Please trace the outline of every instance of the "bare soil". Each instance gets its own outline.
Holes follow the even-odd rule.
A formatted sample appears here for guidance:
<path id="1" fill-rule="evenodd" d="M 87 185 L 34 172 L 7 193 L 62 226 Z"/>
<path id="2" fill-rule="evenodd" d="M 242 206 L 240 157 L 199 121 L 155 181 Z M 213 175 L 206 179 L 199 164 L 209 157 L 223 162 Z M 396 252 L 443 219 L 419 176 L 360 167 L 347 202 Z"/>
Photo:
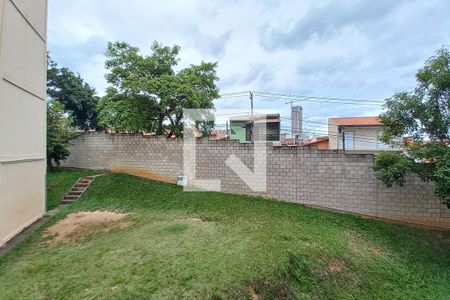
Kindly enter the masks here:
<path id="1" fill-rule="evenodd" d="M 214 224 L 215 222 L 206 221 L 201 219 L 202 218 L 192 217 L 189 217 L 185 218 L 179 218 L 179 220 L 184 220 L 194 222 L 206 224 Z"/>
<path id="2" fill-rule="evenodd" d="M 345 266 L 345 262 L 343 260 L 339 260 L 335 259 L 330 262 L 328 266 L 330 271 L 333 273 L 342 271 L 342 270 Z"/>
<path id="3" fill-rule="evenodd" d="M 249 289 L 250 295 L 251 293 L 252 300 L 259 300 L 259 298 L 255 291 L 253 287 L 250 286 Z"/>
<path id="4" fill-rule="evenodd" d="M 45 231 L 44 238 L 48 245 L 54 246 L 55 245 L 67 243 L 74 243 L 86 239 L 87 237 L 95 234 L 106 233 L 115 228 L 123 229 L 131 225 L 131 221 L 124 219 L 129 215 L 126 213 L 108 211 L 104 211 L 96 210 L 98 211 L 73 213 L 66 216 L 66 217 L 50 227 Z"/>
<path id="5" fill-rule="evenodd" d="M 133 167 L 116 167 L 111 169 L 112 172 L 121 173 L 127 173 L 132 175 L 146 178 L 159 181 L 164 182 L 175 184 L 177 180 L 176 177 L 162 175 L 156 172 L 139 168 Z"/>
<path id="6" fill-rule="evenodd" d="M 374 253 L 378 255 L 388 255 L 388 253 L 383 249 L 380 246 L 372 245 L 369 241 L 365 239 L 361 236 L 356 234 L 350 234 L 348 239 L 349 247 L 354 253 Z"/>

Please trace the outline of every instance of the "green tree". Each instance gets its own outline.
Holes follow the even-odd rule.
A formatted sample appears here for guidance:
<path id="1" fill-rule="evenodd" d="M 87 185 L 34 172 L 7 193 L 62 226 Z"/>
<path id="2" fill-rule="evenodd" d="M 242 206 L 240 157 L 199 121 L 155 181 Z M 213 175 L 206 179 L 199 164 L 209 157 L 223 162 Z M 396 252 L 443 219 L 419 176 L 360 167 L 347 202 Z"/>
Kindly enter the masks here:
<path id="1" fill-rule="evenodd" d="M 384 133 L 381 140 L 394 146 L 403 148 L 403 152 L 385 152 L 378 155 L 372 167 L 377 177 L 388 187 L 395 185 L 403 186 L 406 174 L 411 172 L 417 174 L 423 181 L 433 181 L 435 185 L 434 193 L 450 208 L 450 141 L 449 137 L 450 119 L 450 53 L 448 48 L 444 47 L 437 51 L 435 55 L 427 60 L 424 67 L 416 74 L 418 84 L 414 91 L 397 93 L 385 102 L 386 112 L 380 115 L 381 120 L 385 127 Z"/>
<path id="2" fill-rule="evenodd" d="M 50 99 L 59 101 L 63 104 L 65 111 L 72 116 L 75 126 L 83 130 L 87 130 L 91 128 L 97 128 L 98 125 L 96 108 L 99 98 L 96 94 L 96 90 L 84 81 L 79 74 L 75 75 L 72 71 L 65 67 L 61 68 L 48 56 L 47 81 L 47 94 Z"/>
<path id="3" fill-rule="evenodd" d="M 64 112 L 63 105 L 59 101 L 51 100 L 47 102 L 47 163 L 50 168 L 53 167 L 53 162 L 59 165 L 61 160 L 67 158 L 69 154 L 68 147 L 72 139 L 76 137 L 76 132 L 72 124 L 73 122 L 71 116 L 66 116 Z"/>
<path id="4" fill-rule="evenodd" d="M 109 71 L 106 76 L 109 86 L 105 97 L 98 106 L 101 125 L 113 128 L 117 131 L 153 131 L 160 135 L 165 133 L 163 129 L 167 128 L 169 137 L 175 134 L 181 134 L 182 128 L 183 108 L 213 108 L 213 100 L 219 97 L 219 90 L 216 84 L 217 79 L 216 71 L 217 63 L 210 63 L 202 62 L 198 65 L 192 65 L 177 72 L 174 69 L 178 62 L 179 46 L 168 47 L 154 42 L 151 48 L 152 52 L 149 56 L 139 54 L 139 49 L 124 42 L 108 43 L 106 67 Z"/>

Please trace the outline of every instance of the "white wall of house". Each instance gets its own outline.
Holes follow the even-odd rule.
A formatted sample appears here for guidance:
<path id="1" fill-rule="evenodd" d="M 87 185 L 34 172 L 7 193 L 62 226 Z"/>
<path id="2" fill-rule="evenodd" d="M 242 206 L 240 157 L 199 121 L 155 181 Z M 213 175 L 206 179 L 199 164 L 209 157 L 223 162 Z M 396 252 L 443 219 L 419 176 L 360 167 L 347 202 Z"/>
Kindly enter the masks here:
<path id="1" fill-rule="evenodd" d="M 329 149 L 343 149 L 343 135 L 342 131 L 344 131 L 346 139 L 345 146 L 345 150 L 387 150 L 387 146 L 378 140 L 383 130 L 382 126 L 363 126 L 359 127 L 355 126 L 342 126 L 341 132 L 339 132 L 338 127 L 330 124 L 329 127 Z"/>
<path id="2" fill-rule="evenodd" d="M 46 128 L 46 48 L 47 0 L 0 0 L 0 246 L 6 242 L 16 234 L 39 218 L 45 213 Z"/>
<path id="3" fill-rule="evenodd" d="M 387 147 L 381 142 L 378 139 L 382 132 L 383 131 L 382 126 L 372 126 L 368 127 L 344 127 L 343 129 L 345 133 L 346 141 L 346 150 L 383 150 Z M 341 132 L 340 144 L 339 145 L 340 149 L 342 149 L 342 143 L 343 141 Z"/>

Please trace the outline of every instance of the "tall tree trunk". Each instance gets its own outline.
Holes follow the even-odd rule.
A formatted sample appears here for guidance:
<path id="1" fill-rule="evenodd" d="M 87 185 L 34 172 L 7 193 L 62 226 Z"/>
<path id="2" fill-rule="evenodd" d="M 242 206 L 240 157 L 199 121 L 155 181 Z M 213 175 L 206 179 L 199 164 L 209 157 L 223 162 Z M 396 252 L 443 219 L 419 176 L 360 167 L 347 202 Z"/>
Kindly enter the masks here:
<path id="1" fill-rule="evenodd" d="M 167 138 L 171 138 L 174 133 L 172 128 L 171 127 L 169 134 L 168 132 Z M 169 113 L 168 117 L 170 121 L 172 126 L 174 125 L 174 122 L 170 114 Z"/>
<path id="2" fill-rule="evenodd" d="M 52 157 L 51 159 L 51 157 L 47 155 L 47 165 L 49 169 L 53 169 Z"/>
<path id="3" fill-rule="evenodd" d="M 163 133 L 163 124 L 164 116 L 162 112 L 159 112 L 158 120 L 158 124 L 157 135 L 162 135 Z"/>

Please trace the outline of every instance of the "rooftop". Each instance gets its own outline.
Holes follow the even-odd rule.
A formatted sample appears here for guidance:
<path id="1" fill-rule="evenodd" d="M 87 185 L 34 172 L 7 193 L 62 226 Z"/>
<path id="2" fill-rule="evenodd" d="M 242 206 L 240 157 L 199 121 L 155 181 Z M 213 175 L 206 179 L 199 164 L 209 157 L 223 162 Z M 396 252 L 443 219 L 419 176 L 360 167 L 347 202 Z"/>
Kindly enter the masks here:
<path id="1" fill-rule="evenodd" d="M 327 136 L 320 136 L 315 139 L 316 140 L 307 141 L 303 143 L 303 146 L 309 146 L 323 142 L 325 142 L 329 140 L 329 137 Z"/>
<path id="2" fill-rule="evenodd" d="M 269 123 L 274 122 L 279 122 L 280 120 L 280 114 L 254 114 L 253 119 L 256 122 L 265 122 Z M 250 121 L 251 119 L 251 115 L 241 115 L 239 116 L 234 116 L 230 117 L 230 121 Z"/>
<path id="3" fill-rule="evenodd" d="M 370 116 L 366 117 L 353 117 L 333 118 L 329 118 L 329 123 L 337 125 L 346 125 L 350 126 L 357 125 L 362 125 L 366 126 L 371 125 L 382 125 L 378 116 Z"/>

